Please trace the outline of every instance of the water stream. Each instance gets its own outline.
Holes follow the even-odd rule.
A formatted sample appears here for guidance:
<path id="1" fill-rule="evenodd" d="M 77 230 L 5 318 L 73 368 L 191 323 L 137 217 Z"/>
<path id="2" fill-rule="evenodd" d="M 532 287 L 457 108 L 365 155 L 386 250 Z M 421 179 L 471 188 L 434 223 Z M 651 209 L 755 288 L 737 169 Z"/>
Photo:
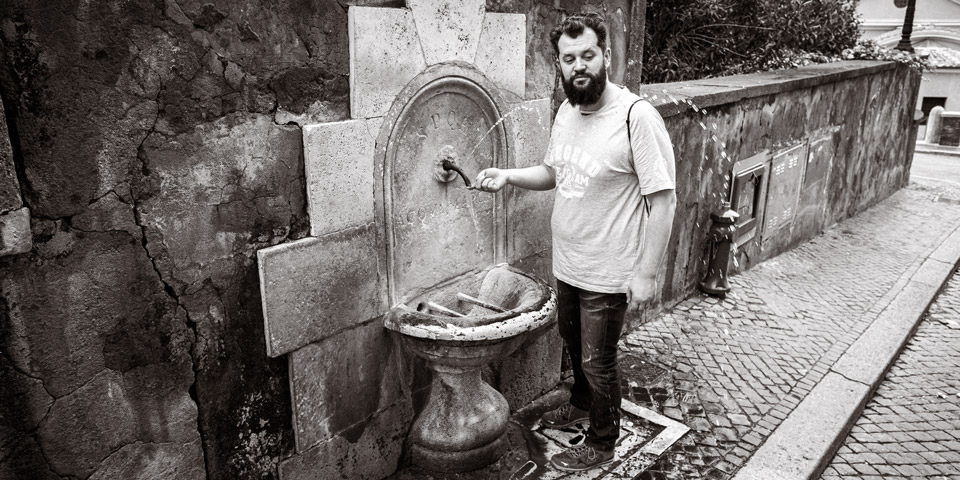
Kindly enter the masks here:
<path id="1" fill-rule="evenodd" d="M 689 99 L 677 97 L 665 90 L 661 90 L 659 94 L 643 92 L 637 95 L 642 99 L 653 103 L 662 98 L 678 106 L 685 104 L 701 118 L 697 122 L 698 126 L 705 132 L 707 142 L 719 149 L 716 174 L 724 178 L 723 188 L 721 192 L 715 191 L 710 192 L 711 201 L 706 205 L 709 211 L 719 211 L 724 201 L 729 201 L 732 193 L 732 176 L 727 172 L 736 160 L 726 152 L 726 142 L 722 141 L 718 135 L 719 127 L 716 122 L 708 121 L 708 110 L 699 106 Z M 483 142 L 503 121 L 521 111 L 529 111 L 535 109 L 525 104 L 521 103 L 513 106 L 508 112 L 504 114 L 485 132 L 479 136 L 473 147 L 465 157 L 471 157 Z M 704 165 L 711 165 L 708 161 L 708 155 L 717 149 L 704 148 L 699 163 L 698 169 L 702 175 L 711 175 L 713 168 L 709 166 L 704 173 Z M 740 266 L 737 257 L 738 250 L 734 245 L 733 254 L 733 263 L 736 268 Z M 702 255 L 699 259 L 701 263 L 706 264 L 707 260 Z M 696 221 L 696 228 L 702 228 L 700 223 Z"/>

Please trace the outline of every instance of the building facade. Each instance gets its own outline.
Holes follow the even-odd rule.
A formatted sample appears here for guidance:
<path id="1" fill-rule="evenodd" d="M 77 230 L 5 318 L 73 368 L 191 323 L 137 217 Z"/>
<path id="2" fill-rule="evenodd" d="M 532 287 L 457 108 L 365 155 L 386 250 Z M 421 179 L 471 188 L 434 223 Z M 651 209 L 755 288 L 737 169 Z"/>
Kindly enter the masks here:
<path id="1" fill-rule="evenodd" d="M 915 50 L 929 55 L 929 61 L 936 68 L 923 73 L 917 107 L 926 115 L 937 105 L 943 106 L 946 111 L 960 111 L 960 0 L 925 0 L 916 2 L 911 43 Z M 894 48 L 901 39 L 906 9 L 896 7 L 894 0 L 860 0 L 857 8 L 862 20 L 861 30 L 863 38 L 872 39 L 881 45 Z"/>

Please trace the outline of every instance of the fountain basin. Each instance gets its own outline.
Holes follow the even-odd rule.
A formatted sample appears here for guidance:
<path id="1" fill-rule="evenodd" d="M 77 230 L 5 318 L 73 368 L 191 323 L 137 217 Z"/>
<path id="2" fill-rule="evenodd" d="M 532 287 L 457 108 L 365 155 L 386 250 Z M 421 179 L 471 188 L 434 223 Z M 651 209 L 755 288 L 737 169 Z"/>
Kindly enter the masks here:
<path id="1" fill-rule="evenodd" d="M 556 293 L 545 283 L 521 271 L 505 265 L 498 265 L 480 272 L 467 275 L 392 307 L 385 320 L 385 325 L 409 352 L 423 359 L 433 374 L 428 400 L 411 428 L 408 440 L 413 463 L 427 470 L 439 472 L 463 472 L 480 468 L 498 460 L 506 450 L 505 437 L 510 408 L 502 394 L 481 379 L 481 368 L 489 363 L 505 358 L 531 337 L 543 332 L 555 319 Z M 501 312 L 463 300 L 457 294 L 463 294 L 490 304 Z"/>

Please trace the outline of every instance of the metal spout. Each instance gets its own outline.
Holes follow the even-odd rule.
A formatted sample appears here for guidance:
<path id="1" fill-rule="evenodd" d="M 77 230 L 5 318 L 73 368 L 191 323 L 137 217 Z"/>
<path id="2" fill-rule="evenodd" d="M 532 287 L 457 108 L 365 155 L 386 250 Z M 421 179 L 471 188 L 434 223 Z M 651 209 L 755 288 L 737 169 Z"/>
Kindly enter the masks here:
<path id="1" fill-rule="evenodd" d="M 464 181 L 467 187 L 471 187 L 471 182 L 465 173 L 457 166 L 449 160 L 445 159 L 441 161 L 442 168 L 446 171 L 454 171 L 459 174 Z"/>

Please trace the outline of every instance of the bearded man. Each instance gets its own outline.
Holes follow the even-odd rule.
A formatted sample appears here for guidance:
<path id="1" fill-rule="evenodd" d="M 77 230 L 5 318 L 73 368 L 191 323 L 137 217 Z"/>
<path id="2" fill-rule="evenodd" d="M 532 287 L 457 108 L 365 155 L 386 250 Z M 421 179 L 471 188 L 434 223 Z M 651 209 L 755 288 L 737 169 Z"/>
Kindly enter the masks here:
<path id="1" fill-rule="evenodd" d="M 559 107 L 552 129 L 548 152 L 541 165 L 519 169 L 485 169 L 478 174 L 474 188 L 493 193 L 508 185 L 535 190 L 557 189 L 552 217 L 553 269 L 558 291 L 558 326 L 572 365 L 574 381 L 568 402 L 542 416 L 541 423 L 550 429 L 589 422 L 585 441 L 556 455 L 550 460 L 556 468 L 567 471 L 589 470 L 612 461 L 620 430 L 621 391 L 619 382 L 618 345 L 626 311 L 636 311 L 654 298 L 657 288 L 656 277 L 670 237 L 675 209 L 675 164 L 672 145 L 660 114 L 651 104 L 606 79 L 612 53 L 607 44 L 607 30 L 602 17 L 593 13 L 568 16 L 550 35 L 567 100 Z"/>

